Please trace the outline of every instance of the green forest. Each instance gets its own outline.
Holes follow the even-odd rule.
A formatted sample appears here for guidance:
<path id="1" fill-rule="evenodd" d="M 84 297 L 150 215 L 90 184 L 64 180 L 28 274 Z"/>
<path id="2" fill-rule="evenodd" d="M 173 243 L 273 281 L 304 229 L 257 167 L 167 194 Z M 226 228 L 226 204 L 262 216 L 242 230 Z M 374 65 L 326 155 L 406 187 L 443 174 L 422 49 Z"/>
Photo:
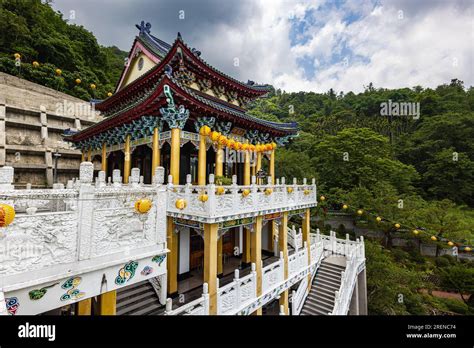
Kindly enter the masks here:
<path id="1" fill-rule="evenodd" d="M 0 0 L 0 71 L 5 72 L 72 95 L 85 100 L 96 99 L 104 99 L 110 93 L 114 92 L 116 82 L 120 75 L 128 52 L 122 51 L 116 47 L 104 47 L 99 45 L 94 35 L 84 27 L 68 23 L 61 14 L 39 0 L 26 1 L 22 0 Z M 14 56 L 16 52 L 21 56 L 18 67 Z"/>
<path id="2" fill-rule="evenodd" d="M 435 88 L 416 86 L 397 89 L 385 89 L 369 84 L 362 93 L 344 93 L 331 90 L 325 93 L 306 92 L 292 93 L 276 90 L 253 103 L 249 112 L 262 119 L 285 122 L 296 121 L 300 128 L 299 136 L 293 139 L 288 146 L 276 150 L 276 167 L 277 177 L 316 178 L 320 200 L 318 208 L 314 210 L 315 227 L 328 231 L 326 222 L 334 211 L 345 210 L 352 215 L 357 226 L 380 232 L 383 238 L 366 238 L 369 314 L 474 314 L 474 296 L 468 297 L 474 290 L 474 262 L 442 254 L 443 250 L 455 246 L 465 255 L 474 244 L 474 89 L 454 78 Z M 122 70 L 126 53 L 115 47 L 102 47 L 93 34 L 83 27 L 67 23 L 62 15 L 40 1 L 5 0 L 0 3 L 0 70 L 87 100 L 104 98 L 113 90 Z M 383 116 L 380 105 L 389 101 L 419 103 L 420 116 Z M 420 243 L 436 245 L 436 257 L 421 256 Z M 461 294 L 457 299 L 432 296 L 435 289 Z M 404 247 L 393 245 L 394 238 L 407 240 Z M 19 64 L 15 62 L 15 52 L 21 55 Z M 342 237 L 346 232 L 342 226 L 337 231 Z"/>

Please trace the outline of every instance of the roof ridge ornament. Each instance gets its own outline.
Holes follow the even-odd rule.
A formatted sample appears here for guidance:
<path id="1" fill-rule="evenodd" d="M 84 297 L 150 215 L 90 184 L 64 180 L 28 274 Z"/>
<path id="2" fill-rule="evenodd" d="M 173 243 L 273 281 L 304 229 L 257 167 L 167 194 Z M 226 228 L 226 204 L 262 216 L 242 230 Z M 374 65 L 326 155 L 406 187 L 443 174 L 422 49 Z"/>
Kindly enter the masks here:
<path id="1" fill-rule="evenodd" d="M 167 104 L 169 105 L 165 108 L 160 108 L 160 112 L 162 115 L 162 119 L 167 122 L 170 129 L 178 128 L 183 130 L 185 124 L 189 117 L 189 110 L 182 105 L 177 108 L 176 107 L 169 85 L 165 84 L 163 87 L 163 91 L 166 97 Z"/>
<path id="2" fill-rule="evenodd" d="M 151 26 L 152 25 L 148 22 L 144 23 L 146 22 L 142 20 L 139 26 L 138 24 L 134 25 L 140 30 L 139 35 L 142 35 L 146 33 L 150 34 Z"/>
<path id="3" fill-rule="evenodd" d="M 180 31 L 179 33 L 178 31 L 177 35 L 177 39 L 183 41 Z"/>
<path id="4" fill-rule="evenodd" d="M 170 64 L 166 64 L 165 68 L 164 69 L 165 74 L 169 77 L 171 78 L 172 77 L 173 69 L 171 65 Z"/>

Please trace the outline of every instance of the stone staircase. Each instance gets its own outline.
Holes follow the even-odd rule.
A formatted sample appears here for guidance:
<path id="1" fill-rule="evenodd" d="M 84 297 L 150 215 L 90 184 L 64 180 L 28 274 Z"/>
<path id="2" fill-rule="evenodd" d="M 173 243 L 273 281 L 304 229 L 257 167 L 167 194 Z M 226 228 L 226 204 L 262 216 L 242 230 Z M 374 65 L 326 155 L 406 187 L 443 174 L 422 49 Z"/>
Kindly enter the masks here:
<path id="1" fill-rule="evenodd" d="M 313 280 L 311 290 L 306 299 L 300 315 L 328 315 L 328 313 L 333 311 L 335 296 L 335 291 L 339 290 L 341 282 L 341 272 L 344 271 L 345 267 L 325 261 L 322 261 L 321 265 L 318 270 Z"/>
<path id="2" fill-rule="evenodd" d="M 162 315 L 165 310 L 165 306 L 161 305 L 157 295 L 149 281 L 145 279 L 145 281 L 140 282 L 117 290 L 117 315 Z"/>

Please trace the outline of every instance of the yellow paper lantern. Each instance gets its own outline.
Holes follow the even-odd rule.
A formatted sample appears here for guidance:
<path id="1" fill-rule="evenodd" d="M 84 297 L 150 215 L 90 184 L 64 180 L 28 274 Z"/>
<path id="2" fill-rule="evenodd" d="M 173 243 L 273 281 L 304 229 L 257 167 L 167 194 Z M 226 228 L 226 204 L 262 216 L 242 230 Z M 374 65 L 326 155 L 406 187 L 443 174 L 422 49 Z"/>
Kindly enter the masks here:
<path id="1" fill-rule="evenodd" d="M 266 146 L 266 150 L 269 151 L 271 151 L 273 148 L 272 144 L 267 144 Z"/>
<path id="2" fill-rule="evenodd" d="M 38 68 L 40 64 L 38 63 L 40 62 L 35 61 L 32 62 L 33 67 L 37 68 L 37 66 Z"/>
<path id="3" fill-rule="evenodd" d="M 396 229 L 399 229 L 401 227 L 400 224 L 397 223 L 394 225 Z"/>
<path id="4" fill-rule="evenodd" d="M 108 92 L 107 95 L 109 97 L 111 97 L 113 94 L 110 92 Z"/>
<path id="5" fill-rule="evenodd" d="M 5 204 L 0 204 L 0 227 L 5 227 L 11 224 L 13 221 L 15 217 L 15 210 L 12 206 Z"/>
<path id="6" fill-rule="evenodd" d="M 219 140 L 219 144 L 224 145 L 222 146 L 226 146 L 228 141 L 227 137 L 223 135 L 221 135 L 218 140 Z"/>
<path id="7" fill-rule="evenodd" d="M 151 209 L 152 203 L 149 199 L 140 199 L 135 202 L 135 210 L 139 213 L 143 214 L 148 212 Z"/>
<path id="8" fill-rule="evenodd" d="M 208 199 L 208 195 L 206 194 L 202 194 L 199 196 L 199 200 L 202 202 L 206 202 Z"/>
<path id="9" fill-rule="evenodd" d="M 345 210 L 348 209 L 348 205 L 345 204 L 341 207 Z"/>
<path id="10" fill-rule="evenodd" d="M 464 250 L 468 252 L 472 250 L 470 247 L 465 247 Z"/>
<path id="11" fill-rule="evenodd" d="M 211 132 L 211 130 L 209 126 L 205 125 L 200 128 L 200 135 L 204 136 L 208 136 Z"/>
<path id="12" fill-rule="evenodd" d="M 431 236 L 431 240 L 436 241 L 437 239 L 437 237 L 435 236 Z"/>
<path id="13" fill-rule="evenodd" d="M 363 210 L 359 209 L 358 211 L 357 209 L 357 214 L 360 215 L 364 214 L 363 213 Z"/>
<path id="14" fill-rule="evenodd" d="M 267 188 L 266 190 L 265 188 L 265 195 L 271 195 L 273 191 L 271 188 Z"/>
<path id="15" fill-rule="evenodd" d="M 453 246 L 454 244 L 454 243 L 450 241 L 447 243 L 449 246 Z"/>
<path id="16" fill-rule="evenodd" d="M 57 69 L 56 68 L 55 73 L 57 76 L 61 76 L 62 72 L 62 70 L 61 69 Z"/>
<path id="17" fill-rule="evenodd" d="M 245 197 L 246 197 L 250 194 L 250 190 L 248 189 L 244 189 L 242 192 L 242 196 Z"/>
<path id="18" fill-rule="evenodd" d="M 247 151 L 249 148 L 249 144 L 245 143 L 243 144 L 241 144 L 241 148 L 243 151 Z"/>
<path id="19" fill-rule="evenodd" d="M 96 90 L 96 85 L 92 83 L 91 85 L 90 83 L 90 88 L 94 90 L 95 88 Z"/>
<path id="20" fill-rule="evenodd" d="M 217 195 L 221 195 L 225 193 L 225 188 L 222 186 L 218 186 L 216 189 L 216 193 Z"/>
<path id="21" fill-rule="evenodd" d="M 382 220 L 382 218 L 378 216 L 377 215 L 376 220 L 377 222 L 381 222 Z"/>
<path id="22" fill-rule="evenodd" d="M 243 144 L 240 142 L 235 142 L 234 145 L 234 149 L 238 151 L 242 149 L 243 148 Z"/>
<path id="23" fill-rule="evenodd" d="M 256 151 L 256 146 L 252 144 L 249 145 L 249 150 L 252 152 Z"/>
<path id="24" fill-rule="evenodd" d="M 19 53 L 15 53 L 14 55 L 15 59 L 20 59 L 21 57 L 21 55 Z"/>
<path id="25" fill-rule="evenodd" d="M 212 141 L 216 142 L 216 140 L 217 142 L 220 136 L 220 133 L 216 131 L 212 131 L 211 136 L 210 136 Z"/>
<path id="26" fill-rule="evenodd" d="M 182 199 L 178 199 L 175 204 L 176 208 L 180 210 L 182 210 L 186 208 L 187 204 L 186 200 Z"/>
<path id="27" fill-rule="evenodd" d="M 81 82 L 81 79 L 77 78 L 75 81 L 76 84 L 81 84 L 82 80 Z"/>
<path id="28" fill-rule="evenodd" d="M 236 143 L 234 139 L 229 139 L 227 143 L 227 146 L 232 149 L 234 149 L 234 147 L 235 143 Z"/>
<path id="29" fill-rule="evenodd" d="M 287 187 L 287 192 L 291 194 L 293 191 L 293 187 Z"/>
<path id="30" fill-rule="evenodd" d="M 416 236 L 417 235 L 419 234 L 419 231 L 416 229 L 414 229 L 413 232 Z"/>
<path id="31" fill-rule="evenodd" d="M 321 201 L 324 201 L 326 199 L 325 196 L 321 195 L 320 198 Z"/>

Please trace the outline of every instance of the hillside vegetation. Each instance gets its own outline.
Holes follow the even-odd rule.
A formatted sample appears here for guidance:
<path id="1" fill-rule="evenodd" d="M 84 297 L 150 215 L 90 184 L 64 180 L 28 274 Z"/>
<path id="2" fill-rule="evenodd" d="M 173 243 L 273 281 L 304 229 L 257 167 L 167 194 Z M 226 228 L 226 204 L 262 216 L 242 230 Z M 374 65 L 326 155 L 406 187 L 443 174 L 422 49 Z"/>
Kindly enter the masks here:
<path id="1" fill-rule="evenodd" d="M 353 216 L 358 225 L 384 232 L 384 240 L 367 242 L 367 264 L 370 314 L 406 314 L 473 313 L 473 299 L 441 300 L 421 291 L 439 288 L 462 293 L 473 293 L 474 269 L 472 262 L 460 262 L 447 256 L 432 258 L 422 257 L 416 247 L 422 242 L 435 244 L 437 251 L 457 245 L 463 253 L 474 241 L 474 88 L 465 86 L 458 78 L 432 89 L 417 86 L 390 90 L 369 85 L 362 93 L 341 93 L 331 90 L 326 93 L 302 92 L 289 94 L 275 89 L 268 96 L 255 102 L 250 111 L 254 116 L 273 121 L 297 121 L 300 126 L 299 136 L 276 152 L 276 173 L 278 177 L 317 178 L 318 193 L 325 196 L 315 211 L 323 223 L 328 211 L 342 209 L 344 203 L 351 211 L 360 210 L 363 214 Z M 1 0 L 0 5 L 0 70 L 86 100 L 104 98 L 113 90 L 122 70 L 126 53 L 115 47 L 102 47 L 93 34 L 83 27 L 68 23 L 61 14 L 39 0 Z M 411 116 L 383 115 L 382 105 L 389 102 L 419 103 L 419 113 Z M 394 248 L 391 240 L 396 236 L 406 238 L 409 243 L 403 248 Z M 15 61 L 15 52 L 21 55 L 19 67 Z M 383 219 L 379 222 L 374 221 L 375 215 Z M 394 228 L 394 221 L 401 227 Z"/>
<path id="2" fill-rule="evenodd" d="M 115 47 L 104 47 L 99 45 L 94 35 L 84 27 L 68 23 L 61 14 L 53 10 L 50 5 L 44 4 L 39 0 L 1 0 L 0 5 L 0 71 L 5 72 L 72 95 L 87 100 L 93 98 L 102 99 L 106 97 L 108 92 L 113 92 L 123 67 L 125 58 L 128 54 Z M 14 53 L 19 53 L 21 57 L 21 63 L 19 67 L 15 65 Z M 38 67 L 33 66 L 33 62 L 39 62 Z M 60 76 L 56 70 L 61 69 Z M 90 86 L 95 85 L 95 89 Z"/>

